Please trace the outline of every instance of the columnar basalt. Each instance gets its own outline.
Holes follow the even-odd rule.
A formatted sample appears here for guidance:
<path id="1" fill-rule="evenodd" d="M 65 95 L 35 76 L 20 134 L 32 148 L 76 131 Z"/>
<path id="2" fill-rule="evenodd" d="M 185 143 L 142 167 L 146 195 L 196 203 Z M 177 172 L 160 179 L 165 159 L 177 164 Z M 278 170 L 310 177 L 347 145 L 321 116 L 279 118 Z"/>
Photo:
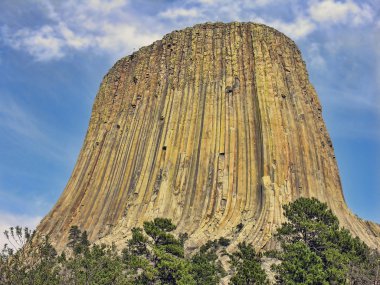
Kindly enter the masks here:
<path id="1" fill-rule="evenodd" d="M 380 230 L 378 225 L 360 220 L 350 212 L 345 203 L 332 144 L 321 115 L 322 109 L 315 91 L 309 81 L 305 65 L 300 52 L 292 40 L 270 27 L 251 23 L 206 23 L 168 34 L 162 39 L 118 61 L 104 78 L 95 100 L 87 134 L 73 173 L 60 199 L 38 227 L 40 233 L 49 234 L 54 244 L 61 248 L 67 243 L 66 237 L 71 224 L 87 230 L 91 241 L 115 242 L 122 247 L 130 233 L 130 229 L 156 217 L 170 217 L 178 226 L 177 232 L 187 232 L 190 237 L 187 244 L 188 249 L 196 247 L 208 240 L 223 236 L 232 239 L 232 246 L 241 241 L 251 242 L 259 249 L 270 244 L 270 237 L 284 220 L 281 206 L 301 196 L 317 198 L 328 203 L 343 225 L 374 248 L 380 245 Z"/>

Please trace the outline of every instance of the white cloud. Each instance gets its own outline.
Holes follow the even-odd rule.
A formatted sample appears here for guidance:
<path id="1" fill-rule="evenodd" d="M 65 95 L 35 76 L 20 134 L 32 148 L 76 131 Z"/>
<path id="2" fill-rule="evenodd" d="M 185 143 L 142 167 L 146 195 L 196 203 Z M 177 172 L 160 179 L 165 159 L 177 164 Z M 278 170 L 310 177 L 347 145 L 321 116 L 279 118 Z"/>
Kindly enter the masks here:
<path id="1" fill-rule="evenodd" d="M 205 4 L 210 5 L 215 3 L 219 0 L 198 0 L 197 2 L 201 4 Z"/>
<path id="2" fill-rule="evenodd" d="M 187 24 L 189 24 L 189 19 L 198 21 L 193 23 L 216 21 L 230 22 L 233 21 L 252 21 L 255 17 L 256 13 L 256 9 L 265 7 L 275 2 L 274 0 L 237 0 L 233 1 L 229 0 L 188 0 L 182 2 L 184 6 L 174 6 L 164 12 L 168 19 L 171 19 L 176 21 L 183 20 Z M 186 18 L 185 15 L 176 17 L 176 14 L 188 14 Z"/>
<path id="3" fill-rule="evenodd" d="M 363 94 L 356 94 L 353 92 L 347 91 L 343 88 L 339 89 L 333 90 L 329 93 L 334 95 L 327 98 L 327 99 L 331 105 L 335 105 L 336 109 L 343 108 L 347 110 L 356 111 L 363 111 L 377 113 L 379 114 L 380 110 L 380 102 L 376 102 L 375 94 L 370 94 L 363 92 Z M 373 131 L 380 134 L 380 129 L 373 130 Z"/>
<path id="4" fill-rule="evenodd" d="M 261 23 L 262 22 L 268 25 L 277 29 L 285 34 L 291 38 L 296 40 L 307 36 L 314 31 L 316 27 L 314 23 L 308 19 L 303 17 L 299 17 L 293 22 L 285 22 L 280 20 L 268 21 L 264 20 L 266 19 L 261 19 Z"/>
<path id="5" fill-rule="evenodd" d="M 182 17 L 187 18 L 192 18 L 199 17 L 201 13 L 200 12 L 200 11 L 194 8 L 189 9 L 181 8 L 170 8 L 172 9 L 167 9 L 166 11 L 159 13 L 160 17 L 170 19 L 172 20 L 175 19 Z M 210 2 L 206 4 L 210 4 L 213 2 Z"/>
<path id="6" fill-rule="evenodd" d="M 248 8 L 260 7 L 265 6 L 274 2 L 276 1 L 274 0 L 237 0 L 233 1 L 227 0 L 194 0 L 190 2 L 192 2 L 197 3 L 202 5 L 204 4 L 208 5 L 223 6 L 227 6 L 232 3 L 234 3 L 242 7 L 243 9 Z"/>
<path id="7" fill-rule="evenodd" d="M 40 216 L 20 215 L 11 213 L 1 212 L 0 213 L 0 249 L 3 248 L 4 244 L 8 244 L 11 248 L 11 246 L 5 236 L 4 233 L 5 230 L 9 230 L 10 227 L 20 226 L 23 227 L 27 227 L 32 230 L 35 229 L 39 222 L 40 222 L 41 218 Z M 15 246 L 17 245 L 14 242 Z"/>
<path id="8" fill-rule="evenodd" d="M 85 3 L 85 5 L 89 7 L 90 10 L 107 14 L 114 11 L 116 9 L 122 8 L 124 6 L 129 2 L 125 0 L 90 0 Z M 77 5 L 77 1 L 71 1 L 72 4 Z"/>
<path id="9" fill-rule="evenodd" d="M 76 49 L 81 49 L 86 48 L 91 45 L 91 39 L 86 37 L 82 37 L 77 35 L 64 24 L 64 23 L 60 22 L 56 28 L 58 33 L 62 36 L 63 40 L 64 43 L 69 47 Z"/>
<path id="10" fill-rule="evenodd" d="M 226 0 L 190 0 L 188 1 L 184 1 L 184 6 L 174 6 L 159 14 L 160 16 L 169 19 L 176 20 L 176 24 L 182 21 L 181 25 L 188 24 L 195 21 L 199 22 L 210 21 L 221 21 L 225 22 L 234 21 L 252 21 L 266 24 L 279 30 L 293 39 L 300 39 L 306 37 L 315 30 L 316 24 L 309 18 L 303 15 L 300 9 L 297 10 L 297 14 L 294 18 L 294 20 L 286 21 L 279 17 L 273 17 L 270 12 L 267 11 L 261 15 L 257 9 L 268 9 L 268 5 L 275 3 L 275 0 L 238 0 L 234 1 Z M 186 7 L 191 7 L 189 3 L 197 4 L 196 8 L 183 8 Z"/>
<path id="11" fill-rule="evenodd" d="M 5 128 L 17 134 L 30 139 L 40 139 L 43 135 L 39 128 L 37 123 L 34 117 L 23 109 L 23 108 L 8 96 L 1 94 L 0 105 L 0 127 Z"/>
<path id="12" fill-rule="evenodd" d="M 49 21 L 49 23 L 36 28 L 23 28 L 16 30 L 12 30 L 8 27 L 2 27 L 0 35 L 2 36 L 3 42 L 15 49 L 24 51 L 30 54 L 38 61 L 46 61 L 54 59 L 60 59 L 69 52 L 75 50 L 79 51 L 89 49 L 99 50 L 114 53 L 114 57 L 124 55 L 129 52 L 134 48 L 149 44 L 160 37 L 162 35 L 152 32 L 145 32 L 139 22 L 128 13 L 128 2 L 121 0 L 110 0 L 106 1 L 96 0 L 92 0 L 86 3 L 70 0 L 63 2 L 54 2 L 47 0 L 38 3 L 45 16 Z"/>
<path id="13" fill-rule="evenodd" d="M 111 51 L 111 52 L 120 53 L 120 56 L 125 55 L 126 49 L 134 46 L 139 47 L 150 44 L 156 40 L 160 38 L 160 36 L 155 34 L 147 34 L 141 33 L 140 35 L 138 28 L 131 26 L 121 24 L 117 25 L 113 24 L 104 24 L 102 28 L 103 30 L 103 34 L 94 37 L 93 40 L 96 45 L 104 50 Z M 131 46 L 131 42 L 133 42 L 133 46 Z"/>
<path id="14" fill-rule="evenodd" d="M 75 152 L 68 146 L 68 142 L 63 143 L 56 140 L 56 137 L 52 136 L 51 130 L 55 126 L 49 126 L 37 118 L 34 114 L 27 110 L 25 106 L 6 94 L 0 92 L 0 132 L 4 139 L 11 135 L 12 143 L 14 145 L 20 144 L 19 145 L 31 147 L 35 151 L 41 152 L 40 154 L 50 158 L 53 158 L 59 161 L 67 163 L 68 156 L 73 161 L 72 154 L 77 152 Z M 76 146 L 74 150 L 78 149 Z"/>
<path id="15" fill-rule="evenodd" d="M 0 35 L 5 43 L 15 49 L 22 50 L 33 56 L 36 60 L 43 61 L 63 58 L 68 52 L 90 50 L 98 52 L 107 52 L 115 58 L 125 55 L 135 49 L 151 43 L 160 38 L 165 32 L 182 27 L 205 21 L 254 21 L 264 23 L 281 31 L 295 40 L 305 38 L 325 23 L 337 24 L 342 23 L 357 25 L 369 22 L 374 19 L 374 13 L 369 4 L 358 4 L 351 0 L 311 0 L 302 3 L 298 0 L 286 1 L 280 4 L 273 0 L 193 0 L 175 1 L 165 6 L 154 15 L 139 14 L 132 10 L 132 2 L 120 0 L 90 0 L 84 3 L 73 0 L 62 1 L 42 0 L 36 3 L 42 13 L 41 25 L 36 27 L 24 27 L 20 29 L 2 28 Z M 166 20 L 171 20 L 169 24 Z"/>
<path id="16" fill-rule="evenodd" d="M 349 0 L 343 2 L 332 0 L 324 0 L 311 3 L 309 8 L 309 12 L 312 19 L 318 22 L 325 23 L 351 23 L 355 25 L 359 25 L 373 20 L 374 12 L 368 4 L 359 5 L 354 2 Z"/>
<path id="17" fill-rule="evenodd" d="M 57 37 L 56 31 L 52 27 L 48 26 L 44 26 L 36 30 L 33 30 L 25 28 L 19 30 L 12 34 L 8 32 L 8 29 L 3 29 L 2 35 L 5 42 L 13 48 L 19 50 L 27 51 L 29 53 L 39 61 L 49 60 L 55 58 L 60 58 L 63 56 L 62 47 L 63 43 L 61 39 Z"/>
<path id="18" fill-rule="evenodd" d="M 326 66 L 326 62 L 322 55 L 321 54 L 320 46 L 318 43 L 314 42 L 312 43 L 311 43 L 307 50 L 306 56 L 308 60 L 308 61 L 313 68 L 320 69 L 324 69 Z"/>

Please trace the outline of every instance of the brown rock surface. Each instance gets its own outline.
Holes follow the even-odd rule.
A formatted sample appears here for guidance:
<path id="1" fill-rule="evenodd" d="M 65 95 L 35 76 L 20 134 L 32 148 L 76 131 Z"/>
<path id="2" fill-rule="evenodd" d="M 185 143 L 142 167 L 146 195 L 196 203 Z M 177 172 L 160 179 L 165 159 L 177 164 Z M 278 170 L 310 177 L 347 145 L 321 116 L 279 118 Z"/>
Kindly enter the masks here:
<path id="1" fill-rule="evenodd" d="M 73 173 L 60 199 L 38 227 L 39 233 L 50 234 L 53 242 L 60 249 L 66 242 L 67 232 L 72 224 L 88 231 L 90 240 L 110 242 L 123 246 L 130 229 L 156 217 L 170 217 L 178 226 L 177 232 L 189 232 L 188 248 L 196 247 L 207 240 L 224 236 L 233 239 L 232 247 L 242 241 L 252 242 L 258 249 L 270 244 L 270 237 L 284 220 L 281 206 L 301 196 L 315 197 L 328 203 L 343 225 L 373 247 L 380 247 L 380 225 L 363 221 L 352 214 L 345 203 L 332 144 L 321 115 L 321 107 L 316 93 L 309 81 L 304 61 L 294 42 L 281 33 L 267 26 L 250 23 L 206 23 L 168 34 L 162 39 L 118 61 L 104 78 L 94 104 L 87 134 Z"/>

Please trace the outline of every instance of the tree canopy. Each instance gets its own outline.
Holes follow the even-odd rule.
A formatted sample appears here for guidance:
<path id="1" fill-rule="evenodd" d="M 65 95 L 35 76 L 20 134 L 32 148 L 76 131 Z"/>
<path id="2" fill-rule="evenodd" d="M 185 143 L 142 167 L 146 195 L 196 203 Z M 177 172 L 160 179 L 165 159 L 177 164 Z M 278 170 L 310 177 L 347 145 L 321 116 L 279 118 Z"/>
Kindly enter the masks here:
<path id="1" fill-rule="evenodd" d="M 31 230 L 18 227 L 11 228 L 4 233 L 11 246 L 6 245 L 0 255 L 0 285 L 89 285 L 167 284 L 206 285 L 218 284 L 228 274 L 229 284 L 238 285 L 256 285 L 276 283 L 281 284 L 379 284 L 379 253 L 371 249 L 359 239 L 352 236 L 348 230 L 340 228 L 338 220 L 325 203 L 313 198 L 301 198 L 283 207 L 287 221 L 278 230 L 275 236 L 280 246 L 280 250 L 264 253 L 255 251 L 253 245 L 244 243 L 237 244 L 237 250 L 229 254 L 226 249 L 232 241 L 224 237 L 215 240 L 207 241 L 197 251 L 185 255 L 185 243 L 188 237 L 186 232 L 177 236 L 172 233 L 177 228 L 170 219 L 160 218 L 144 222 L 142 228 L 133 228 L 124 248 L 120 253 L 114 245 L 91 244 L 88 239 L 87 232 L 76 226 L 71 227 L 68 233 L 67 248 L 59 256 L 47 237 L 37 238 Z M 274 258 L 277 262 L 272 267 L 272 273 L 275 273 L 275 280 L 269 279 L 263 265 L 263 254 Z M 230 266 L 223 268 L 221 260 L 228 258 Z"/>

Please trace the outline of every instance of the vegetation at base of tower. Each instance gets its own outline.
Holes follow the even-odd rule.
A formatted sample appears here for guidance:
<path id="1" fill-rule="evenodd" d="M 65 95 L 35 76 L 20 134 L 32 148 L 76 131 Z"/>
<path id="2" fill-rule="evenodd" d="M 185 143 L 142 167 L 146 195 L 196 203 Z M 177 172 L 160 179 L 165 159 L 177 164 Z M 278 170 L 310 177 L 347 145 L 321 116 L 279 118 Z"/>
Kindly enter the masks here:
<path id="1" fill-rule="evenodd" d="M 380 258 L 379 253 L 371 249 L 359 239 L 352 237 L 348 230 L 339 228 L 339 223 L 337 218 L 327 206 L 327 204 L 321 202 L 314 198 L 300 198 L 293 203 L 284 206 L 284 213 L 287 220 L 278 231 L 276 236 L 281 243 L 281 251 L 275 252 L 275 256 L 282 262 L 278 265 L 272 267 L 277 273 L 277 280 L 278 284 L 375 284 L 380 281 L 379 274 L 379 268 Z"/>
<path id="2" fill-rule="evenodd" d="M 261 255 L 256 254 L 255 250 L 252 246 L 245 243 L 240 243 L 236 252 L 231 255 L 231 264 L 234 269 L 235 273 L 231 280 L 230 284 L 237 285 L 243 285 L 250 284 L 265 285 L 269 283 L 266 272 L 262 269 L 261 264 Z"/>
<path id="3" fill-rule="evenodd" d="M 0 284 L 10 284 L 14 285 L 33 284 L 39 285 L 48 284 L 59 284 L 59 268 L 57 265 L 57 254 L 55 250 L 51 245 L 48 238 L 44 238 L 37 243 L 33 241 L 34 233 L 30 232 L 26 227 L 23 231 L 20 227 L 10 228 L 11 235 L 8 237 L 8 231 L 5 235 L 10 242 L 11 246 L 5 245 L 0 254 Z M 13 229 L 19 233 L 13 234 Z M 19 250 L 17 248 L 21 246 Z M 28 249 L 33 248 L 33 250 Z"/>
<path id="4" fill-rule="evenodd" d="M 190 256 L 185 254 L 184 245 L 188 237 L 187 233 L 176 236 L 172 233 L 177 227 L 168 219 L 158 218 L 144 223 L 142 228 L 133 228 L 131 238 L 127 241 L 124 249 L 120 252 L 113 246 L 90 244 L 87 233 L 76 226 L 70 228 L 66 250 L 59 256 L 47 237 L 38 239 L 33 232 L 17 227 L 4 232 L 11 246 L 5 246 L 0 255 L 0 285 L 49 284 L 56 285 L 100 285 L 113 284 L 117 285 L 140 284 L 198 284 L 207 285 L 218 284 L 224 276 L 229 275 L 229 284 L 239 285 L 252 284 L 310 284 L 380 284 L 380 254 L 372 250 L 357 238 L 353 238 L 347 230 L 340 228 L 338 220 L 325 204 L 315 199 L 300 198 L 294 202 L 284 206 L 284 214 L 287 220 L 278 230 L 275 236 L 281 246 L 279 250 L 263 253 L 278 261 L 271 267 L 276 279 L 270 281 L 263 267 L 262 253 L 256 253 L 252 245 L 239 243 L 235 252 L 227 254 L 226 247 L 230 245 L 230 240 L 223 237 L 213 241 L 208 241 Z M 222 260 L 229 260 L 226 273 L 222 266 Z"/>

